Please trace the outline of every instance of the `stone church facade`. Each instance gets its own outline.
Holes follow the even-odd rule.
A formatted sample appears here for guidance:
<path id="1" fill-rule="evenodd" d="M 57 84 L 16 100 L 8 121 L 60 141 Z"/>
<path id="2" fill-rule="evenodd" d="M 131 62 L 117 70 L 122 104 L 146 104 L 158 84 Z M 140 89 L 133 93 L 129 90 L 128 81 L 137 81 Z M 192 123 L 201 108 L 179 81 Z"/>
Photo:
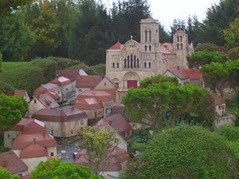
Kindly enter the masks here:
<path id="1" fill-rule="evenodd" d="M 188 36 L 185 31 L 181 29 L 176 32 L 173 37 L 173 43 L 159 43 L 159 22 L 151 17 L 148 18 L 141 20 L 140 25 L 140 43 L 137 42 L 132 38 L 124 44 L 118 42 L 106 51 L 106 76 L 114 82 L 118 87 L 119 95 L 122 96 L 130 88 L 137 88 L 140 81 L 148 77 L 164 73 L 167 69 L 180 67 L 183 68 L 187 68 L 187 62 L 186 57 L 191 54 L 194 50 L 192 44 L 188 44 Z"/>

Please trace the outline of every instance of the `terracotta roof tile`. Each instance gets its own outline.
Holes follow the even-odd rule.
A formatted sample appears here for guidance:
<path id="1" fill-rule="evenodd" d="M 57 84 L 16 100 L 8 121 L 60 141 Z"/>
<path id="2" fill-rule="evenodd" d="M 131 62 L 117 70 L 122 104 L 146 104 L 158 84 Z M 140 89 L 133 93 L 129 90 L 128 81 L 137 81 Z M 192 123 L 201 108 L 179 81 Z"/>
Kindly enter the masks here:
<path id="1" fill-rule="evenodd" d="M 117 113 L 119 114 L 115 114 L 102 119 L 101 120 L 97 122 L 96 126 L 104 125 L 104 122 L 106 122 L 112 127 L 120 134 L 124 132 L 127 132 L 132 129 L 132 127 L 129 123 L 122 115 L 123 114 Z"/>
<path id="2" fill-rule="evenodd" d="M 99 82 L 103 80 L 104 77 L 100 75 L 90 75 L 86 76 L 81 76 L 77 78 L 76 85 L 77 88 L 94 88 Z"/>
<path id="3" fill-rule="evenodd" d="M 15 90 L 14 92 L 14 96 L 17 96 L 24 97 L 27 92 L 25 91 L 27 90 Z"/>
<path id="4" fill-rule="evenodd" d="M 59 86 L 55 84 L 51 83 L 46 83 L 48 84 L 42 84 L 41 86 L 34 90 L 33 94 L 36 95 L 45 94 L 43 93 L 50 92 L 55 92 L 60 90 Z"/>
<path id="5" fill-rule="evenodd" d="M 71 108 L 67 109 L 43 109 L 39 111 L 34 114 L 33 113 L 33 118 L 35 118 L 39 120 L 46 121 L 54 121 L 61 122 L 71 120 L 78 120 L 86 118 L 86 113 L 76 108 Z"/>
<path id="6" fill-rule="evenodd" d="M 59 76 L 63 76 L 71 80 L 71 81 L 75 81 L 77 78 L 78 77 L 82 75 L 87 75 L 87 74 L 82 72 L 82 74 L 77 70 L 60 70 L 56 72 L 56 75 Z"/>
<path id="7" fill-rule="evenodd" d="M 12 151 L 8 151 L 10 152 L 0 153 L 0 166 L 6 169 L 10 172 L 14 174 L 28 169 L 28 168 L 24 162 Z"/>
<path id="8" fill-rule="evenodd" d="M 103 90 L 87 90 L 83 92 L 78 95 L 77 98 L 78 100 L 88 98 L 95 98 L 99 101 L 103 102 L 115 100 L 113 96 L 109 93 Z"/>
<path id="9" fill-rule="evenodd" d="M 24 127 L 25 126 L 32 122 L 34 119 L 28 118 L 22 118 L 17 124 L 10 129 L 12 131 L 22 131 Z"/>
<path id="10" fill-rule="evenodd" d="M 81 98 L 83 99 L 78 99 L 75 104 L 74 107 L 78 109 L 85 110 L 94 110 L 103 108 L 103 106 L 102 102 L 99 101 L 95 98 Z"/>
<path id="11" fill-rule="evenodd" d="M 111 48 L 110 46 L 109 50 L 120 50 L 121 49 L 121 45 L 123 45 L 119 42 L 115 43 Z"/>
<path id="12" fill-rule="evenodd" d="M 47 92 L 46 94 L 42 94 L 37 96 L 37 99 L 48 109 L 58 108 L 59 106 L 59 105 L 52 96 L 50 96 Z"/>
<path id="13" fill-rule="evenodd" d="M 121 171 L 122 169 L 122 168 L 121 164 L 127 161 L 130 161 L 131 159 L 127 152 L 123 150 L 118 147 L 110 147 L 108 151 L 107 160 L 101 163 L 100 166 L 100 170 L 103 171 Z M 89 166 L 93 166 L 95 165 L 91 162 L 90 161 L 87 156 L 87 150 L 85 149 L 83 149 L 79 151 L 74 160 L 74 164 L 79 165 Z"/>
<path id="14" fill-rule="evenodd" d="M 34 143 L 32 144 L 31 144 L 26 147 L 21 151 L 20 158 L 24 159 L 27 158 L 31 158 L 46 157 L 48 156 L 48 154 L 45 148 L 38 144 Z"/>
<path id="15" fill-rule="evenodd" d="M 16 149 L 21 150 L 28 146 L 28 145 L 33 143 L 34 139 L 36 142 L 36 143 L 44 147 L 52 147 L 56 146 L 56 142 L 53 136 L 52 136 L 48 134 L 42 135 L 44 134 L 37 133 L 35 134 L 23 134 L 19 136 L 17 136 L 12 145 L 12 149 Z"/>
<path id="16" fill-rule="evenodd" d="M 184 33 L 186 32 L 182 29 L 178 29 L 175 33 Z"/>
<path id="17" fill-rule="evenodd" d="M 72 83 L 70 79 L 69 79 L 65 77 L 61 76 L 59 77 L 54 79 L 49 82 L 57 85 L 59 86 L 59 87 L 68 85 Z"/>
<path id="18" fill-rule="evenodd" d="M 171 46 L 171 48 L 173 48 L 171 43 L 160 43 L 160 52 L 167 55 L 177 55 L 171 50 L 170 49 L 169 47 Z"/>
<path id="19" fill-rule="evenodd" d="M 186 79 L 195 80 L 199 80 L 201 76 L 200 73 L 200 71 L 196 69 L 168 69 L 168 71 L 172 73 L 176 76 L 182 80 Z"/>

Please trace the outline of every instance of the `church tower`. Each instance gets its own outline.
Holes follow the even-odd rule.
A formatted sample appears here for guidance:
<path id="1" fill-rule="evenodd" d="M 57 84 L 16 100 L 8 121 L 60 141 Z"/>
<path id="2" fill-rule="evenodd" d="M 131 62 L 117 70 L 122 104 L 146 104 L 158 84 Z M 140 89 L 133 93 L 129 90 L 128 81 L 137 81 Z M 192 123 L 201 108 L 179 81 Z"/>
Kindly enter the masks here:
<path id="1" fill-rule="evenodd" d="M 140 23 L 140 42 L 142 46 L 142 49 L 140 50 L 147 52 L 157 52 L 159 49 L 159 23 L 158 21 L 153 19 L 152 17 L 148 17 L 147 19 L 142 19 Z"/>

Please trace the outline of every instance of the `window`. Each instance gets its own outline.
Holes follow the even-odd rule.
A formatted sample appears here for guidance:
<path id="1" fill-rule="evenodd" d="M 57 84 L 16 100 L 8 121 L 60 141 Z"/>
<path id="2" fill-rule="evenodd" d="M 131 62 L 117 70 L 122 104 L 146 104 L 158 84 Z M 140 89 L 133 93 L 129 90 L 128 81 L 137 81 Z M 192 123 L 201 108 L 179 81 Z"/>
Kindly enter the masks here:
<path id="1" fill-rule="evenodd" d="M 147 68 L 147 64 L 148 63 L 144 62 L 144 68 Z"/>
<path id="2" fill-rule="evenodd" d="M 117 68 L 119 68 L 119 63 L 117 63 Z"/>
<path id="3" fill-rule="evenodd" d="M 68 88 L 66 88 L 66 91 L 68 91 Z"/>
<path id="4" fill-rule="evenodd" d="M 97 118 L 97 112 L 95 112 L 95 118 Z"/>
<path id="5" fill-rule="evenodd" d="M 147 36 L 148 34 L 146 29 L 145 34 L 145 42 L 147 42 Z"/>
<path id="6" fill-rule="evenodd" d="M 181 44 L 181 49 L 183 49 L 183 44 Z"/>
<path id="7" fill-rule="evenodd" d="M 137 68 L 139 68 L 139 59 L 137 59 Z"/>
<path id="8" fill-rule="evenodd" d="M 53 135 L 54 134 L 52 129 L 51 131 L 50 129 L 50 134 Z"/>
<path id="9" fill-rule="evenodd" d="M 131 68 L 133 68 L 133 55 L 131 53 Z"/>
<path id="10" fill-rule="evenodd" d="M 177 42 L 179 42 L 179 36 L 177 36 Z"/>
<path id="11" fill-rule="evenodd" d="M 35 104 L 37 102 L 35 98 L 34 101 Z"/>
<path id="12" fill-rule="evenodd" d="M 136 58 L 134 58 L 134 68 L 136 68 Z"/>
<path id="13" fill-rule="evenodd" d="M 177 50 L 179 50 L 179 44 L 177 44 Z"/>
<path id="14" fill-rule="evenodd" d="M 113 63 L 113 68 L 115 68 L 115 63 Z"/>
<path id="15" fill-rule="evenodd" d="M 151 45 L 149 45 L 149 51 L 151 51 Z"/>
<path id="16" fill-rule="evenodd" d="M 124 59 L 124 68 L 127 68 L 127 61 L 128 60 Z"/>
<path id="17" fill-rule="evenodd" d="M 116 82 L 115 85 L 117 88 L 119 87 L 119 83 Z"/>
<path id="18" fill-rule="evenodd" d="M 147 46 L 145 46 L 145 51 L 147 51 Z"/>
<path id="19" fill-rule="evenodd" d="M 9 137 L 7 138 L 10 138 L 10 134 L 6 135 Z"/>
<path id="20" fill-rule="evenodd" d="M 54 155 L 54 152 L 51 152 L 51 157 L 55 156 Z"/>
<path id="21" fill-rule="evenodd" d="M 149 30 L 149 42 L 151 42 L 151 30 Z"/>
<path id="22" fill-rule="evenodd" d="M 84 125 L 84 121 L 83 118 L 80 122 L 81 125 Z"/>
<path id="23" fill-rule="evenodd" d="M 111 108 L 107 108 L 105 112 L 106 112 L 107 115 L 112 113 L 110 112 L 112 111 Z"/>
<path id="24" fill-rule="evenodd" d="M 182 36 L 180 36 L 180 42 L 182 42 Z"/>
<path id="25" fill-rule="evenodd" d="M 149 67 L 150 69 L 151 67 L 151 63 L 150 61 L 148 65 Z"/>
<path id="26" fill-rule="evenodd" d="M 130 61 L 129 57 L 130 59 L 129 55 L 127 59 L 128 61 L 127 67 L 128 69 L 130 65 Z"/>

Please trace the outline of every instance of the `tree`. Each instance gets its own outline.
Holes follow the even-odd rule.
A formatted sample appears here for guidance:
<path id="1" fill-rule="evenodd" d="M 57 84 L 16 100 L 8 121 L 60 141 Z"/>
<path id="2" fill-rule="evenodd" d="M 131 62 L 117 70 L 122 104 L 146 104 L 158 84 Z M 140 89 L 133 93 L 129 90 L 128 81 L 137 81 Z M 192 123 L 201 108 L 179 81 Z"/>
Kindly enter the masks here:
<path id="1" fill-rule="evenodd" d="M 230 24 L 228 28 L 223 31 L 225 40 L 226 42 L 226 46 L 229 48 L 234 48 L 238 46 L 239 46 L 239 38 L 238 40 L 239 32 L 239 18 L 236 18 L 235 21 Z"/>
<path id="2" fill-rule="evenodd" d="M 5 96 L 7 95 L 1 94 L 0 95 L 0 133 L 8 129 L 17 123 L 25 114 L 28 108 L 28 106 L 25 100 L 21 97 Z"/>
<path id="3" fill-rule="evenodd" d="M 235 60 L 239 59 L 239 46 L 234 48 L 233 48 L 229 50 L 228 55 L 230 59 L 231 60 Z"/>
<path id="4" fill-rule="evenodd" d="M 19 6 L 22 6 L 28 3 L 33 2 L 33 0 L 15 0 L 11 1 L 5 0 L 1 0 L 0 7 L 0 16 L 6 15 L 19 8 Z"/>
<path id="5" fill-rule="evenodd" d="M 3 69 L 2 68 L 2 53 L 0 51 L 0 73 L 1 73 Z"/>
<path id="6" fill-rule="evenodd" d="M 97 174 L 99 173 L 99 170 L 101 162 L 105 159 L 107 154 L 108 154 L 108 150 L 111 145 L 115 144 L 116 141 L 114 137 L 114 133 L 108 129 L 107 128 L 91 127 L 86 127 L 79 133 L 81 137 L 82 135 L 83 141 L 83 146 L 86 150 L 87 148 L 87 154 L 90 161 L 93 162 L 94 166 L 91 166 L 93 171 Z"/>
<path id="7" fill-rule="evenodd" d="M 156 85 L 148 86 L 146 87 L 148 88 L 130 89 L 127 94 L 123 99 L 125 106 L 125 110 L 126 114 L 131 120 L 136 121 L 142 121 L 142 119 L 147 119 L 152 122 L 151 127 L 154 129 L 168 125 L 172 127 L 175 125 L 176 120 L 187 120 L 184 122 L 189 122 L 194 124 L 198 123 L 209 127 L 213 125 L 214 117 L 214 103 L 212 97 L 207 90 L 192 84 L 190 84 L 183 86 L 179 85 L 175 85 L 172 83 L 167 82 Z"/>
<path id="8" fill-rule="evenodd" d="M 191 127 L 183 125 L 178 127 L 162 131 L 154 135 L 153 139 L 148 144 L 144 153 L 140 157 L 135 159 L 130 165 L 128 169 L 128 176 L 131 178 L 146 178 L 151 175 L 155 178 L 222 178 L 239 178 L 239 169 L 238 171 L 239 164 L 230 148 L 227 145 L 224 139 L 218 135 L 203 128 L 195 126 Z"/>
<path id="9" fill-rule="evenodd" d="M 218 51 L 213 52 L 206 50 L 203 51 L 199 51 L 192 54 L 191 56 L 187 57 L 187 60 L 190 68 L 194 67 L 199 68 L 207 64 L 214 62 L 224 63 L 225 62 L 229 59 L 227 55 L 221 52 L 216 52 Z"/>
<path id="10" fill-rule="evenodd" d="M 0 50 L 3 55 L 3 59 L 5 59 L 5 61 L 12 61 L 12 60 L 16 61 L 20 61 L 25 60 L 29 58 L 29 52 L 31 48 L 32 42 L 31 37 L 31 33 L 29 29 L 25 24 L 23 20 L 23 17 L 21 12 L 16 12 L 14 13 L 9 15 L 5 17 L 0 18 L 0 30 L 1 28 L 0 35 L 0 41 L 1 47 L 0 45 Z"/>
<path id="11" fill-rule="evenodd" d="M 72 178 L 77 178 L 81 179 L 85 178 L 96 179 L 101 177 L 98 177 L 86 167 L 82 166 L 73 165 L 72 163 L 68 162 L 62 162 L 58 159 L 53 159 L 45 162 L 42 162 L 32 171 L 31 176 L 32 179 L 42 179 L 40 178 L 49 179 L 53 178 L 57 179 L 64 178 L 74 179 Z"/>
<path id="12" fill-rule="evenodd" d="M 217 45 L 213 43 L 207 42 L 208 43 L 204 43 L 200 45 L 195 48 L 195 52 L 204 51 L 219 52 L 225 53 L 226 54 L 228 53 L 228 49 L 226 47 Z"/>
<path id="13" fill-rule="evenodd" d="M 160 24 L 159 27 L 159 37 L 160 37 L 159 41 L 162 43 L 166 42 L 170 42 L 171 39 L 169 33 L 165 31 L 164 26 Z"/>
<path id="14" fill-rule="evenodd" d="M 19 177 L 17 176 L 12 175 L 12 174 L 5 169 L 1 167 L 0 168 L 0 178 L 9 179 L 19 179 Z"/>
<path id="15" fill-rule="evenodd" d="M 140 82 L 140 88 L 145 88 L 150 87 L 150 86 L 159 84 L 167 82 L 177 85 L 178 83 L 178 82 L 177 78 L 173 77 L 164 76 L 160 75 L 156 75 L 158 76 L 153 76 L 145 79 Z"/>

